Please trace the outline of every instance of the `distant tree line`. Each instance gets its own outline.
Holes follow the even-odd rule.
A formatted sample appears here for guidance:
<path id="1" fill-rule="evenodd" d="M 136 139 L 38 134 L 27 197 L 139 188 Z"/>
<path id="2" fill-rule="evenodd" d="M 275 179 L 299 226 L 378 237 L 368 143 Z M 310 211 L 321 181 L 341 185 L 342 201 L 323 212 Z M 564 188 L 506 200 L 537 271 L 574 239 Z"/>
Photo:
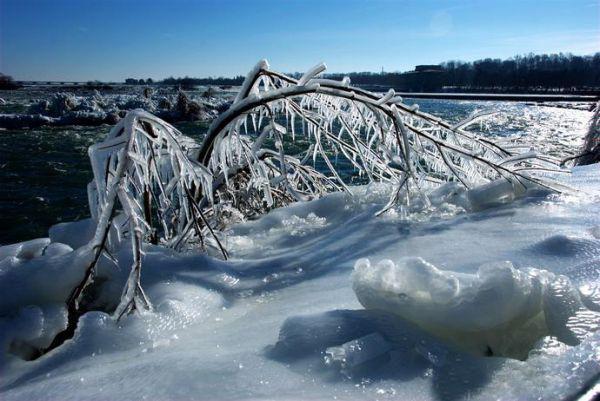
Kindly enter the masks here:
<path id="1" fill-rule="evenodd" d="M 472 62 L 448 61 L 436 66 L 423 66 L 432 68 L 419 68 L 415 71 L 400 73 L 386 73 L 356 72 L 348 74 L 331 74 L 330 78 L 339 79 L 344 75 L 348 75 L 355 85 L 380 85 L 406 91 L 478 91 L 482 90 L 498 92 L 507 91 L 580 91 L 600 89 L 600 52 L 589 56 L 577 56 L 570 54 L 528 55 L 518 56 L 505 60 L 488 58 Z"/>
<path id="2" fill-rule="evenodd" d="M 150 85 L 154 83 L 153 79 L 152 78 L 142 79 L 128 78 L 126 79 L 125 80 L 125 84 L 130 85 Z"/>
<path id="3" fill-rule="evenodd" d="M 371 72 L 353 72 L 345 74 L 327 74 L 327 78 L 340 79 L 348 75 L 354 85 L 392 87 L 399 91 L 414 92 L 483 92 L 587 92 L 600 93 L 600 52 L 587 56 L 578 56 L 570 54 L 549 54 L 516 56 L 505 60 L 488 58 L 471 62 L 449 61 L 436 65 L 416 66 L 415 71 L 379 73 Z M 187 89 L 207 85 L 230 86 L 241 85 L 245 77 L 240 75 L 230 78 L 224 77 L 193 78 L 188 76 L 181 78 L 170 77 L 156 82 L 151 78 L 144 79 L 126 78 L 125 83 L 131 85 L 168 85 Z M 0 89 L 15 89 L 21 86 L 9 76 L 0 73 Z M 86 86 L 103 87 L 99 81 L 89 81 Z M 292 76 L 299 77 L 300 73 L 291 73 Z"/>
<path id="4" fill-rule="evenodd" d="M 179 86 L 186 88 L 202 85 L 234 86 L 243 84 L 242 83 L 245 77 L 240 75 L 232 78 L 223 77 L 193 78 L 187 77 L 181 78 L 176 78 L 170 77 L 160 81 L 161 84 Z"/>
<path id="5" fill-rule="evenodd" d="M 327 78 L 340 79 L 348 75 L 354 85 L 392 87 L 399 91 L 416 92 L 448 91 L 453 92 L 575 92 L 600 91 L 600 52 L 589 56 L 578 56 L 570 54 L 550 54 L 517 56 L 505 60 L 488 58 L 471 62 L 449 61 L 437 65 L 417 66 L 414 71 L 381 73 L 369 72 L 353 72 L 345 74 L 328 74 Z M 243 75 L 230 78 L 223 77 L 195 78 L 187 77 L 181 78 L 170 77 L 156 83 L 187 88 L 192 88 L 199 85 L 210 85 L 231 86 L 240 85 L 244 79 Z M 138 84 L 151 84 L 151 80 L 128 79 L 125 83 Z M 290 74 L 299 78 L 299 72 Z"/>

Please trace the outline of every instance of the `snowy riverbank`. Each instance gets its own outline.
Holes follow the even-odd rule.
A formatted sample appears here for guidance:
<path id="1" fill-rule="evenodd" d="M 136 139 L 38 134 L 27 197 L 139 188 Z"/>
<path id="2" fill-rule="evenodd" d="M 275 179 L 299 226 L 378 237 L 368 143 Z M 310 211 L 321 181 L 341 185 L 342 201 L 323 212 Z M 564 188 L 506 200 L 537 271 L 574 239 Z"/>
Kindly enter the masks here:
<path id="1" fill-rule="evenodd" d="M 448 399 L 532 399 L 563 398 L 577 391 L 600 370 L 598 322 L 598 311 L 600 243 L 600 174 L 594 165 L 577 169 L 566 181 L 585 192 L 559 196 L 536 193 L 508 204 L 480 211 L 464 210 L 459 202 L 441 201 L 436 208 L 415 213 L 410 219 L 393 213 L 376 219 L 372 214 L 386 201 L 385 186 L 357 187 L 354 199 L 340 193 L 273 211 L 260 219 L 232 228 L 227 245 L 234 259 L 226 263 L 201 255 L 176 256 L 160 247 L 146 248 L 143 282 L 156 311 L 117 322 L 103 312 L 89 312 L 81 321 L 74 339 L 34 362 L 25 362 L 7 351 L 16 338 L 22 342 L 43 343 L 65 318 L 60 308 L 78 252 L 69 250 L 84 243 L 85 222 L 52 228 L 51 239 L 68 245 L 40 243 L 27 250 L 1 247 L 0 284 L 2 291 L 2 359 L 0 389 L 4 400 L 58 399 L 89 400 L 162 399 Z M 580 312 L 556 303 L 555 315 L 563 318 L 561 327 L 571 332 L 577 345 L 566 345 L 548 336 L 535 343 L 526 360 L 475 356 L 458 350 L 410 323 L 365 316 L 352 288 L 351 273 L 357 259 L 368 258 L 373 265 L 386 258 L 399 265 L 408 257 L 420 257 L 441 270 L 473 275 L 483 264 L 508 260 L 520 272 L 531 266 L 561 276 L 588 298 Z M 387 344 L 371 343 L 372 353 L 358 357 L 382 356 L 373 363 L 344 366 L 334 360 L 340 349 L 326 349 L 374 331 L 382 334 Z M 131 258 L 124 244 L 118 269 L 104 262 L 102 275 L 125 278 Z M 120 283 L 102 288 L 109 303 L 120 290 Z M 508 294 L 502 280 L 491 283 L 499 295 Z M 386 331 L 390 324 L 399 336 L 393 342 Z M 12 347 L 26 353 L 25 345 Z M 497 300 L 510 305 L 511 298 Z"/>

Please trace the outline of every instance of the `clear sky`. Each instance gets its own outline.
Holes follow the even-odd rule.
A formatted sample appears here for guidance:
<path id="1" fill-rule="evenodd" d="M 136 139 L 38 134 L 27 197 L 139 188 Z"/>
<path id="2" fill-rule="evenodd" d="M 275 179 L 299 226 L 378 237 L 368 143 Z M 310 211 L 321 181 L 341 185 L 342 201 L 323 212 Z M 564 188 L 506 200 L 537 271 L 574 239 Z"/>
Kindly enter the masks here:
<path id="1" fill-rule="evenodd" d="M 321 61 L 327 62 L 329 72 L 372 71 L 402 71 L 412 69 L 415 64 L 426 64 L 458 59 L 468 61 L 487 57 L 504 58 L 526 53 L 570 52 L 576 54 L 590 54 L 600 50 L 600 0 L 464 0 L 460 1 L 426 0 L 230 0 L 198 1 L 170 0 L 0 0 L 0 71 L 21 80 L 122 80 L 127 77 L 162 79 L 169 76 L 231 76 L 245 73 L 261 58 L 268 59 L 272 67 L 285 72 L 302 71 Z"/>

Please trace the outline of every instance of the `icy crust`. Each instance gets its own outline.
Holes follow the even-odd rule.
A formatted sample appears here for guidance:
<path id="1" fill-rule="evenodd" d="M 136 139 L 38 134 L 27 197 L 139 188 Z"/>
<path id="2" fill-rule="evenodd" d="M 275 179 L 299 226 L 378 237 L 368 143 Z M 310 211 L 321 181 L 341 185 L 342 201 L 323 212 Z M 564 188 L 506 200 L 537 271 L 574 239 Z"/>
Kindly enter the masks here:
<path id="1" fill-rule="evenodd" d="M 0 247 L 0 390 L 3 400 L 258 399 L 416 399 L 425 400 L 496 399 L 561 399 L 572 395 L 600 371 L 598 306 L 600 274 L 598 175 L 594 166 L 576 171 L 567 183 L 587 193 L 560 197 L 539 196 L 534 189 L 510 202 L 489 196 L 488 208 L 474 208 L 468 193 L 450 185 L 429 193 L 430 203 L 410 202 L 411 214 L 400 209 L 376 218 L 372 216 L 388 200 L 389 188 L 378 186 L 353 188 L 354 197 L 339 193 L 276 210 L 257 220 L 232 227 L 227 239 L 232 260 L 223 262 L 202 254 L 176 254 L 158 246 L 146 246 L 141 280 L 154 307 L 154 312 L 132 316 L 117 323 L 110 313 L 121 294 L 131 260 L 128 242 L 121 244 L 118 267 L 104 257 L 98 269 L 97 302 L 81 319 L 74 338 L 36 361 L 25 361 L 33 347 L 43 347 L 65 323 L 64 302 L 90 254 L 83 243 L 89 232 L 89 221 L 54 226 L 49 238 Z M 370 294 L 373 303 L 389 309 L 372 309 L 362 293 Z"/>
<path id="2" fill-rule="evenodd" d="M 47 239 L 40 239 L 8 246 L 0 247 L 0 291 L 3 295 L 0 299 L 0 315 L 6 315 L 17 308 L 32 305 L 43 305 L 54 302 L 64 302 L 64 294 L 69 292 L 82 276 L 87 252 L 83 249 L 74 252 L 68 245 L 57 243 L 52 243 Z"/>
<path id="3" fill-rule="evenodd" d="M 481 265 L 475 274 L 458 273 L 453 271 L 441 270 L 421 258 L 405 258 L 395 263 L 390 260 L 384 260 L 372 265 L 368 259 L 361 259 L 356 262 L 352 277 L 354 290 L 359 301 L 365 308 L 390 312 L 416 324 L 433 335 L 448 341 L 458 348 L 476 355 L 485 356 L 500 356 L 525 359 L 536 341 L 545 336 L 552 336 L 567 344 L 576 345 L 579 341 L 569 324 L 569 318 L 576 318 L 576 312 L 594 314 L 582 304 L 582 293 L 564 276 L 559 276 L 544 270 L 531 268 L 518 270 L 509 262 L 492 263 Z M 598 311 L 600 305 L 590 299 L 589 304 Z"/>
<path id="4" fill-rule="evenodd" d="M 70 246 L 57 242 L 51 242 L 47 237 L 12 245 L 0 247 L 0 310 L 0 347 L 3 355 L 0 359 L 4 359 L 10 355 L 28 359 L 39 349 L 47 346 L 58 332 L 66 327 L 67 317 L 64 301 L 73 287 L 82 279 L 88 252 L 84 249 L 74 251 Z"/>
<path id="5" fill-rule="evenodd" d="M 9 257 L 12 257 L 23 260 L 27 260 L 43 256 L 52 256 L 65 254 L 71 252 L 73 249 L 69 246 L 61 243 L 57 241 L 53 242 L 48 238 L 42 238 L 0 247 L 0 262 Z"/>

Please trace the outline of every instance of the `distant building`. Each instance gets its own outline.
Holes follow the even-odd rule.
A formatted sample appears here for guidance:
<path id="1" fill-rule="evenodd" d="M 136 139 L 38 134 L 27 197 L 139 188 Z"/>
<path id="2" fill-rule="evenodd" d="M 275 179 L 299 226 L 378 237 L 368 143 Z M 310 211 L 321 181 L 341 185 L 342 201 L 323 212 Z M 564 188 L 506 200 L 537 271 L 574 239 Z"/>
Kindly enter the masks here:
<path id="1" fill-rule="evenodd" d="M 418 65 L 416 66 L 415 67 L 415 72 L 442 72 L 443 70 L 442 66 L 438 65 Z"/>

